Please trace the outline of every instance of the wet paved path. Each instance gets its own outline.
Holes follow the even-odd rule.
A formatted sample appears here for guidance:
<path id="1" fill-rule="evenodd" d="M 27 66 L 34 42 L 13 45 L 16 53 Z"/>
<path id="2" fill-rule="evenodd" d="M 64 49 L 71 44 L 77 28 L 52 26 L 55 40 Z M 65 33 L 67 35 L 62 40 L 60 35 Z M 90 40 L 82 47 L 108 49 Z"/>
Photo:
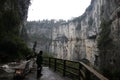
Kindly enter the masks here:
<path id="1" fill-rule="evenodd" d="M 61 75 L 59 75 L 59 74 L 54 72 L 47 67 L 43 67 L 42 74 L 43 74 L 40 79 L 37 79 L 40 80 L 72 80 L 67 78 L 66 78 Z M 36 70 L 33 71 L 27 75 L 25 79 L 23 80 L 37 80 L 36 78 Z"/>

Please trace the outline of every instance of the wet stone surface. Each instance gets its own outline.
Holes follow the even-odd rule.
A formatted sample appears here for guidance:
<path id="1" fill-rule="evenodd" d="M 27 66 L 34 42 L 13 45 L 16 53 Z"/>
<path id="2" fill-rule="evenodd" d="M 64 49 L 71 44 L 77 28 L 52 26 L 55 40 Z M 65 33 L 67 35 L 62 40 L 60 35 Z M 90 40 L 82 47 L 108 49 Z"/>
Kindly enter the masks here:
<path id="1" fill-rule="evenodd" d="M 36 79 L 36 70 L 34 70 L 30 73 L 28 74 L 24 80 L 72 80 L 67 78 L 66 78 L 61 75 L 60 75 L 56 73 L 55 73 L 47 67 L 43 67 L 42 73 L 43 75 L 38 79 Z"/>
<path id="2" fill-rule="evenodd" d="M 13 80 L 13 72 L 12 74 L 10 73 L 5 72 L 5 71 L 0 69 L 0 80 Z"/>

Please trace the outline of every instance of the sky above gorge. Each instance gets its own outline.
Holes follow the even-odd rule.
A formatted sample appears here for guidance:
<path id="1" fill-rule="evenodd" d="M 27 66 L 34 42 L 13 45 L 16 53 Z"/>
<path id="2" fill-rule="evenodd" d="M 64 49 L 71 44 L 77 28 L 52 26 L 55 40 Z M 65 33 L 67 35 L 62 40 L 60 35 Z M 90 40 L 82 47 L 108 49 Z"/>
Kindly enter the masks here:
<path id="1" fill-rule="evenodd" d="M 91 0 L 31 0 L 31 4 L 28 11 L 28 16 L 27 20 L 30 21 L 34 21 L 46 19 L 50 20 L 51 19 L 55 19 L 57 20 L 62 19 L 66 20 L 71 19 L 75 17 L 77 17 L 83 14 L 88 6 L 90 5 Z"/>

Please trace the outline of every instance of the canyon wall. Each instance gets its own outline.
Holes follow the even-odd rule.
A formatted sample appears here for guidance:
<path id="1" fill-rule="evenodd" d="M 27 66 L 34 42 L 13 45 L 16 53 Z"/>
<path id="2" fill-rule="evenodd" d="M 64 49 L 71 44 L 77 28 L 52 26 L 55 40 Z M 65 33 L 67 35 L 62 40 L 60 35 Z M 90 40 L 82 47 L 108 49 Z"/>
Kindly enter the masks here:
<path id="1" fill-rule="evenodd" d="M 29 38 L 28 42 L 27 42 L 29 47 L 32 48 L 34 44 L 35 40 L 37 42 L 36 51 L 37 52 L 41 51 L 39 50 L 44 50 L 42 51 L 49 53 L 50 46 L 53 35 L 52 37 L 52 31 L 54 27 L 58 27 L 62 22 L 66 22 L 62 20 L 57 21 L 55 20 L 43 20 L 41 21 L 31 21 L 27 22 L 26 27 L 27 29 L 27 33 Z"/>
<path id="2" fill-rule="evenodd" d="M 46 32 L 48 33 L 45 32 L 44 35 L 48 35 L 49 33 L 49 45 L 45 45 L 49 47 L 49 52 L 54 55 L 53 56 L 58 58 L 72 60 L 76 61 L 85 60 L 89 61 L 89 62 L 105 74 L 105 76 L 106 76 L 111 79 L 114 80 L 118 79 L 119 75 L 114 75 L 120 73 L 120 70 L 116 67 L 120 66 L 120 42 L 120 1 L 118 0 L 92 0 L 90 5 L 86 10 L 83 15 L 80 16 L 66 22 L 67 21 L 59 21 L 51 24 L 53 24 L 51 27 L 47 28 L 43 28 L 43 25 L 41 25 L 37 26 L 42 28 L 35 28 L 35 24 L 28 32 L 30 35 L 37 34 L 41 35 L 42 31 L 48 31 Z M 46 26 L 49 26 L 50 20 L 43 24 L 45 25 L 47 23 L 48 25 Z M 45 39 L 43 43 L 47 42 Z M 39 47 L 38 47 L 38 49 L 44 49 Z M 40 24 L 44 22 L 43 20 Z M 40 40 L 39 38 L 38 43 Z M 46 50 L 45 47 L 44 50 Z"/>
<path id="3" fill-rule="evenodd" d="M 24 56 L 28 54 L 29 53 L 27 53 L 29 49 L 28 50 L 27 46 L 22 38 L 24 37 L 22 36 L 24 32 L 25 28 L 24 26 L 27 18 L 27 13 L 30 2 L 30 0 L 0 0 L 0 9 L 1 7 L 0 12 L 0 62 L 3 62 L 12 61 L 19 58 L 19 59 L 24 57 Z M 26 36 L 25 34 L 24 36 Z"/>
<path id="4" fill-rule="evenodd" d="M 66 23 L 61 24 L 59 27 L 55 28 L 54 26 L 53 31 L 52 37 L 53 36 L 55 36 L 51 39 L 53 39 L 52 44 L 52 52 L 56 54 L 56 57 L 66 59 L 78 60 L 83 59 L 87 59 L 92 63 L 94 64 L 95 62 L 95 57 L 99 55 L 97 53 L 98 49 L 97 51 L 97 46 L 96 37 L 97 37 L 100 25 L 100 13 L 102 2 L 99 0 L 100 1 L 94 0 L 92 0 L 91 5 L 87 8 L 85 12 L 82 16 L 75 18 L 74 19 L 69 21 Z"/>
<path id="5" fill-rule="evenodd" d="M 114 74 L 119 73 L 119 71 L 117 67 L 120 66 L 120 58 L 119 60 L 120 54 L 119 55 L 120 51 L 120 1 L 118 0 L 92 0 L 90 6 L 88 7 L 83 15 L 67 22 L 68 23 L 63 23 L 57 27 L 54 27 L 53 29 L 52 36 L 51 51 L 54 53 L 55 57 L 64 59 L 75 60 L 79 60 L 86 59 L 93 65 L 103 70 L 103 74 L 104 72 L 109 78 L 110 76 L 110 74 Z M 112 78 L 115 79 L 117 78 Z M 112 69 L 114 70 L 111 70 Z"/>

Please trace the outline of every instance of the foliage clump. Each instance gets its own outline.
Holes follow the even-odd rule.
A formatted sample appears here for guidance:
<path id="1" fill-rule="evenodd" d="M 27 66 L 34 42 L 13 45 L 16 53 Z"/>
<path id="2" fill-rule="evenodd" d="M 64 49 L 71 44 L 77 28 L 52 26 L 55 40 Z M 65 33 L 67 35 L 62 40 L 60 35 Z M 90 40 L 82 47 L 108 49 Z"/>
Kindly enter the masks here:
<path id="1" fill-rule="evenodd" d="M 0 46 L 1 44 L 0 49 L 1 52 L 0 53 L 2 55 L 1 58 L 5 58 L 2 60 L 2 62 L 11 61 L 9 60 L 13 61 L 17 59 L 21 59 L 26 57 L 24 56 L 28 56 L 26 55 L 31 54 L 31 50 L 29 49 L 28 48 L 24 41 L 19 37 L 15 35 L 9 34 L 3 35 L 6 37 L 3 37 L 0 41 Z"/>

